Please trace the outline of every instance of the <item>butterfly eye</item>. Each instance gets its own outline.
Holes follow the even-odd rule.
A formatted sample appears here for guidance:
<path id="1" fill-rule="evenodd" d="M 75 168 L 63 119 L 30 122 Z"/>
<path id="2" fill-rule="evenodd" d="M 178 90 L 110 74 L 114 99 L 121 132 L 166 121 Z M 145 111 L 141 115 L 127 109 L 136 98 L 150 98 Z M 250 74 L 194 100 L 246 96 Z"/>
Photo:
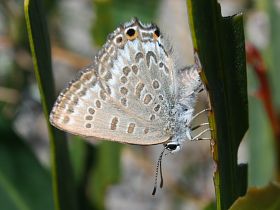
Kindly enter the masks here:
<path id="1" fill-rule="evenodd" d="M 159 38 L 160 34 L 160 32 L 158 28 L 154 31 L 153 35 L 155 39 Z"/>
<path id="2" fill-rule="evenodd" d="M 167 143 L 165 147 L 167 149 L 170 151 L 172 152 L 170 153 L 175 153 L 179 151 L 181 148 L 179 144 L 175 142 L 169 142 L 171 143 Z"/>
<path id="3" fill-rule="evenodd" d="M 137 36 L 137 31 L 135 29 L 131 28 L 126 31 L 126 35 L 129 40 L 134 40 Z"/>

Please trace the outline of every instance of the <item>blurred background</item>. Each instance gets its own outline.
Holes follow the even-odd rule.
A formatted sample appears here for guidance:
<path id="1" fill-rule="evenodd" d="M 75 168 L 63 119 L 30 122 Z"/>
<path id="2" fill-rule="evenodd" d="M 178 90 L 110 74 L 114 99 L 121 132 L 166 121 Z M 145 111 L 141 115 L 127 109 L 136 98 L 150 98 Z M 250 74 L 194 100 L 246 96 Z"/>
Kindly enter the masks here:
<path id="1" fill-rule="evenodd" d="M 79 206 L 83 209 L 98 209 L 103 208 L 111 210 L 132 209 L 211 209 L 215 200 L 214 187 L 212 179 L 214 169 L 209 141 L 186 142 L 182 150 L 174 155 L 166 155 L 163 160 L 164 188 L 158 190 L 155 197 L 151 196 L 154 183 L 156 163 L 163 145 L 145 147 L 97 142 L 92 146 L 81 138 L 69 135 L 68 141 L 71 159 L 75 177 L 75 183 L 79 196 Z M 53 209 L 52 188 L 49 155 L 49 143 L 46 122 L 40 102 L 40 98 L 34 74 L 27 34 L 22 0 L 0 0 L 0 7 L 0 202 L 0 209 L 26 209 L 25 206 L 36 206 L 40 209 Z M 186 2 L 182 0 L 141 0 L 45 0 L 43 3 L 48 25 L 51 41 L 54 77 L 58 94 L 83 66 L 89 64 L 108 36 L 119 24 L 129 21 L 133 17 L 137 17 L 143 22 L 154 22 L 160 27 L 161 31 L 167 35 L 173 45 L 179 67 L 193 63 L 193 50 L 188 23 Z M 264 62 L 265 71 L 262 77 L 249 64 L 247 69 L 248 77 L 249 110 L 250 129 L 246 135 L 239 150 L 239 162 L 249 162 L 249 173 L 248 180 L 249 186 L 265 186 L 275 178 L 276 162 L 275 135 L 269 109 L 264 103 L 269 103 L 274 119 L 280 110 L 280 89 L 278 84 L 280 59 L 278 59 L 280 52 L 280 0 L 221 0 L 222 15 L 227 16 L 243 11 L 246 42 L 259 51 Z M 198 98 L 197 111 L 208 107 L 207 95 L 202 92 Z M 262 97 L 260 90 L 265 84 L 268 88 L 271 98 Z M 207 121 L 207 116 L 201 116 L 194 124 Z M 268 83 L 264 84 L 260 78 L 265 77 Z"/>

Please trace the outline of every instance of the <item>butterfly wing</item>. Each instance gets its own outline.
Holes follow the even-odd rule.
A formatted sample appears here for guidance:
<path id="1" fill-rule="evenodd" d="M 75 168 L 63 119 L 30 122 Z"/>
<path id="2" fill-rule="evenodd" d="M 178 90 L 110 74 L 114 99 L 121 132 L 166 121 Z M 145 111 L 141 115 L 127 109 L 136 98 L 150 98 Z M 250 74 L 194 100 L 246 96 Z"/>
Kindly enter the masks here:
<path id="1" fill-rule="evenodd" d="M 146 145 L 163 143 L 169 140 L 172 135 L 172 131 L 170 128 L 170 110 L 174 102 L 174 83 L 173 74 L 174 64 L 168 50 L 164 49 L 161 37 L 154 37 L 157 27 L 153 25 L 144 26 L 136 19 L 131 22 L 125 24 L 117 29 L 110 37 L 96 58 L 94 64 L 83 70 L 78 78 L 71 83 L 59 96 L 50 116 L 50 120 L 52 124 L 61 129 L 71 133 L 87 137 L 96 137 L 121 142 Z M 131 33 L 127 33 L 132 29 Z"/>

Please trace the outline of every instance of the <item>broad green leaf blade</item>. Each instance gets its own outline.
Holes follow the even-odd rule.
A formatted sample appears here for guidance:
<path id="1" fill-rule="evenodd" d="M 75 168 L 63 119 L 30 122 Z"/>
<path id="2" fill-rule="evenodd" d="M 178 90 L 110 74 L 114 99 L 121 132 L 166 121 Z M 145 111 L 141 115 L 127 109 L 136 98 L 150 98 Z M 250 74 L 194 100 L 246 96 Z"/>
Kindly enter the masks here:
<path id="1" fill-rule="evenodd" d="M 276 210 L 280 209 L 280 188 L 278 184 L 273 184 L 273 183 L 264 188 L 250 188 L 245 196 L 237 199 L 233 205 L 231 206 L 230 210 L 258 210 L 262 209 L 267 210 Z"/>
<path id="2" fill-rule="evenodd" d="M 228 209 L 235 199 L 246 191 L 247 177 L 247 166 L 238 167 L 237 162 L 237 157 L 238 147 L 248 127 L 247 89 L 246 76 L 246 69 L 244 39 L 242 18 L 241 14 L 231 17 L 222 18 L 219 4 L 214 0 L 207 1 L 201 0 L 187 0 L 190 24 L 195 51 L 198 53 L 202 67 L 202 71 L 201 75 L 208 90 L 212 108 L 212 113 L 210 113 L 210 126 L 213 130 L 212 137 L 214 141 L 213 152 L 213 158 L 217 166 L 214 176 L 214 180 L 217 203 L 217 209 Z"/>
<path id="3" fill-rule="evenodd" d="M 50 45 L 47 27 L 42 5 L 40 0 L 25 0 L 24 5 L 27 28 L 34 67 L 35 74 L 40 92 L 42 105 L 47 122 L 49 133 L 51 148 L 51 161 L 53 184 L 53 189 L 55 204 L 55 208 L 58 210 L 77 210 L 76 196 L 74 188 L 74 182 L 69 157 L 66 138 L 64 133 L 51 126 L 48 119 L 53 104 L 55 100 L 55 95 L 51 61 Z"/>
<path id="4" fill-rule="evenodd" d="M 38 210 L 36 209 L 46 210 L 53 209 L 54 207 L 52 196 L 51 177 L 49 173 L 40 163 L 28 146 L 24 143 L 22 139 L 14 133 L 10 126 L 7 126 L 8 122 L 0 123 L 0 131 L 1 135 L 0 148 L 0 209 L 7 210 Z"/>

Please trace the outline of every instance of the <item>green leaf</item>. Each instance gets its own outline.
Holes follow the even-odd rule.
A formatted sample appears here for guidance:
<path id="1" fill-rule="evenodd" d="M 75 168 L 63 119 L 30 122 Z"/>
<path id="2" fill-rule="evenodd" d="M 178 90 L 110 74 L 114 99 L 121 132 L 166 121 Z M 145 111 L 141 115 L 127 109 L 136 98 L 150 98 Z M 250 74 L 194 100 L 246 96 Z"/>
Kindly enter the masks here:
<path id="1" fill-rule="evenodd" d="M 237 199 L 230 209 L 231 210 L 258 210 L 262 209 L 269 210 L 276 210 L 280 209 L 280 188 L 278 184 L 273 184 L 273 183 L 264 188 L 250 188 L 245 196 Z"/>
<path id="2" fill-rule="evenodd" d="M 0 148 L 0 209 L 11 210 L 38 210 L 36 209 L 46 210 L 53 209 L 54 207 L 52 196 L 51 181 L 51 177 L 49 173 L 39 162 L 33 153 L 20 137 L 16 135 L 12 129 L 6 125 L 0 123 L 0 131 L 1 135 Z"/>
<path id="3" fill-rule="evenodd" d="M 58 210 L 73 210 L 77 209 L 76 194 L 74 187 L 73 174 L 70 162 L 65 134 L 51 126 L 48 119 L 50 112 L 55 100 L 55 95 L 51 61 L 50 45 L 47 27 L 42 5 L 40 0 L 25 0 L 24 5 L 26 22 L 30 45 L 36 78 L 40 92 L 43 109 L 47 122 L 49 133 L 51 149 L 51 161 L 53 184 L 53 188 L 55 207 Z"/>
<path id="4" fill-rule="evenodd" d="M 244 135 L 248 128 L 248 118 L 246 72 L 245 52 L 244 43 L 243 22 L 241 14 L 225 18 L 221 16 L 220 6 L 216 0 L 211 0 L 207 1 L 201 0 L 187 0 L 189 15 L 189 19 L 195 51 L 198 53 L 202 67 L 201 76 L 208 90 L 212 108 L 210 115 L 210 127 L 214 130 L 212 131 L 213 145 L 212 143 L 213 158 L 217 167 L 214 176 L 214 180 L 217 204 L 217 209 L 228 209 L 230 206 L 238 197 L 246 192 L 247 178 L 247 169 L 246 165 L 238 166 L 237 161 L 237 154 L 239 145 Z"/>

